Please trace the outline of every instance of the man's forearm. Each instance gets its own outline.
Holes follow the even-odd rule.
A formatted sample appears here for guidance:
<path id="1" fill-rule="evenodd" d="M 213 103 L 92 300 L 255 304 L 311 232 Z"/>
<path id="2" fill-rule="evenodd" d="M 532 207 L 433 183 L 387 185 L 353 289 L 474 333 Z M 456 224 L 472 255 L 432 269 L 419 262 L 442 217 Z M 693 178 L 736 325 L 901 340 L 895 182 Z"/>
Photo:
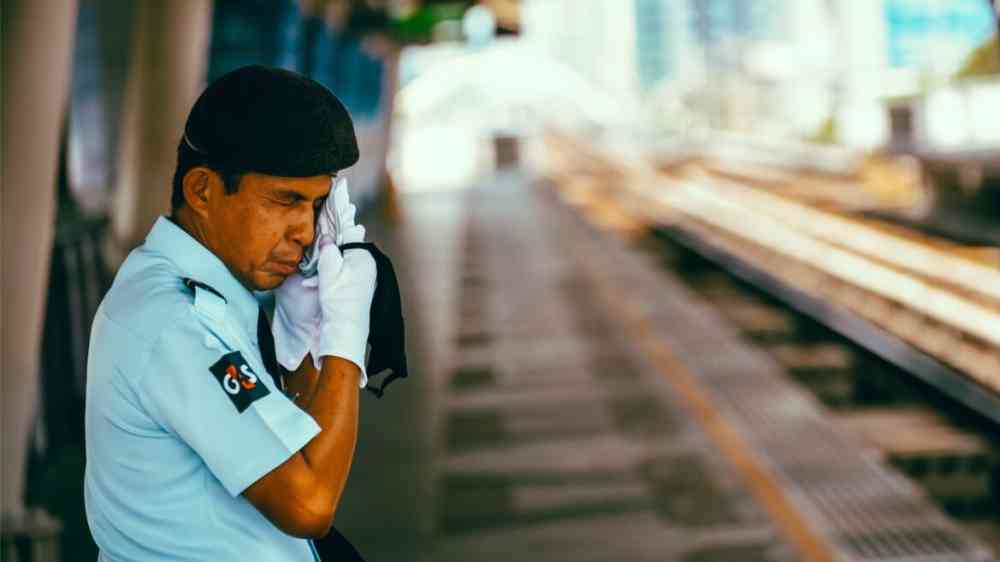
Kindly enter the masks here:
<path id="1" fill-rule="evenodd" d="M 335 509 L 346 483 L 356 443 L 358 423 L 359 395 L 358 380 L 360 376 L 359 368 L 351 362 L 338 357 L 327 356 L 322 359 L 321 371 L 317 376 L 310 357 L 305 360 L 311 373 L 296 373 L 295 377 L 312 374 L 317 380 L 301 385 L 305 393 L 295 401 L 314 418 L 321 428 L 321 432 L 301 450 L 306 462 L 330 494 Z"/>

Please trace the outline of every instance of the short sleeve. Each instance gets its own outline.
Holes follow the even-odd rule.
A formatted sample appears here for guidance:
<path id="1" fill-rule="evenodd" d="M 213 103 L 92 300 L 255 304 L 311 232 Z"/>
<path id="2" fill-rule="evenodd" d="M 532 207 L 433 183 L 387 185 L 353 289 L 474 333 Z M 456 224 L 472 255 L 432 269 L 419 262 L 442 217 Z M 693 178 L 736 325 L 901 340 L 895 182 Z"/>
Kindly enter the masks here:
<path id="1" fill-rule="evenodd" d="M 253 367 L 247 357 L 256 357 L 256 352 L 224 346 L 195 314 L 191 312 L 161 335 L 151 350 L 147 368 L 138 386 L 140 400 L 156 420 L 192 448 L 231 495 L 235 496 L 289 458 L 319 433 L 320 428 L 313 418 L 280 392 L 269 375 Z"/>

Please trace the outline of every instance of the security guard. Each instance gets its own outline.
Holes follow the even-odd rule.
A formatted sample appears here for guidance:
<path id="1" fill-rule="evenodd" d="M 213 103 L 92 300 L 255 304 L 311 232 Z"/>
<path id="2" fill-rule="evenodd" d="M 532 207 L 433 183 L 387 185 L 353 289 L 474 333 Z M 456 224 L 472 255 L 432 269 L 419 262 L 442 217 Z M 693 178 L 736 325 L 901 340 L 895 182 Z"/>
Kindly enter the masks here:
<path id="1" fill-rule="evenodd" d="M 375 274 L 374 260 L 365 250 L 339 250 L 337 244 L 363 242 L 364 228 L 356 224 L 346 191 L 336 194 L 336 232 L 316 231 L 316 218 L 331 190 L 332 178 L 359 158 L 351 117 L 337 99 L 321 85 L 290 71 L 256 66 L 235 70 L 210 85 L 193 105 L 178 152 L 171 217 L 159 217 L 142 246 L 132 252 L 121 267 L 93 322 L 87 378 L 85 497 L 89 524 L 104 562 L 243 561 L 305 562 L 319 557 L 310 539 L 326 536 L 347 478 L 357 435 L 358 389 L 366 384 L 364 361 Z M 319 253 L 319 276 L 304 280 L 296 268 L 308 247 Z M 258 292 L 273 290 L 276 301 L 274 337 L 257 299 Z M 277 357 L 290 372 L 285 381 Z"/>

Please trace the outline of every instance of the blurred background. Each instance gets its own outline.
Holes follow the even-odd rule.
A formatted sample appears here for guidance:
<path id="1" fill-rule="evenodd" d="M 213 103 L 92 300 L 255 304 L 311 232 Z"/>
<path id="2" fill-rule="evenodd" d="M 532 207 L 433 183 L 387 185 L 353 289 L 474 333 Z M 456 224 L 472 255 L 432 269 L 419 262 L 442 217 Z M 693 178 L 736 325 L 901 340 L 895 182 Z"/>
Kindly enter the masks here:
<path id="1" fill-rule="evenodd" d="M 376 427 L 413 422 L 409 443 L 373 437 L 354 470 L 402 463 L 414 470 L 408 491 L 352 474 L 345 528 L 374 559 L 490 559 L 484 551 L 506 551 L 504 559 L 673 560 L 988 560 L 1000 553 L 1000 80 L 996 8 L 987 0 L 6 0 L 2 4 L 2 436 L 3 559 L 23 561 L 96 560 L 83 509 L 83 414 L 90 320 L 124 256 L 142 241 L 156 217 L 167 212 L 177 144 L 189 108 L 206 84 L 232 68 L 257 63 L 296 69 L 332 89 L 353 115 L 362 159 L 345 174 L 378 242 L 394 251 L 403 278 L 416 374 L 370 414 Z M 604 339 L 625 338 L 613 370 L 634 363 L 670 396 L 650 402 L 617 395 L 622 385 L 602 382 L 594 411 L 560 395 L 538 409 L 548 387 L 510 396 L 503 385 L 536 367 L 500 365 L 505 353 L 532 357 L 557 347 L 565 314 L 578 318 L 566 340 L 583 348 L 589 370 L 607 370 Z M 652 447 L 607 480 L 599 468 L 502 468 L 503 461 L 582 454 L 566 445 L 589 425 L 600 439 L 589 451 L 601 458 L 632 458 L 611 441 Z M 722 360 L 758 375 L 773 372 L 796 397 L 782 401 L 777 386 L 758 411 L 713 387 L 708 373 Z M 690 423 L 701 428 L 691 463 L 667 462 L 659 448 Z M 576 315 L 616 290 L 649 297 L 636 307 L 649 323 L 628 329 L 626 295 L 581 321 Z M 657 306 L 678 306 L 693 315 L 687 336 L 726 342 L 698 346 L 675 327 L 656 328 Z M 807 462 L 768 448 L 783 430 L 792 441 L 832 444 Z M 758 504 L 761 518 L 705 520 L 684 513 Z M 581 284 L 595 254 L 630 256 L 594 276 L 612 290 Z M 791 409 L 803 395 L 819 433 L 809 434 Z M 674 349 L 686 367 L 663 367 L 657 346 Z M 387 516 L 398 545 L 390 549 L 376 532 Z M 544 368 L 561 373 L 577 364 L 558 353 Z M 651 512 L 657 522 L 592 518 Z M 693 373 L 690 387 L 670 377 L 677 370 Z M 851 481 L 869 469 L 888 480 Z M 501 348 L 489 362 L 475 345 Z M 678 418 L 669 431 L 658 425 L 661 414 Z M 524 434 L 540 450 L 524 453 Z M 468 294 L 485 300 L 467 310 Z M 473 468 L 495 462 L 500 473 Z"/>

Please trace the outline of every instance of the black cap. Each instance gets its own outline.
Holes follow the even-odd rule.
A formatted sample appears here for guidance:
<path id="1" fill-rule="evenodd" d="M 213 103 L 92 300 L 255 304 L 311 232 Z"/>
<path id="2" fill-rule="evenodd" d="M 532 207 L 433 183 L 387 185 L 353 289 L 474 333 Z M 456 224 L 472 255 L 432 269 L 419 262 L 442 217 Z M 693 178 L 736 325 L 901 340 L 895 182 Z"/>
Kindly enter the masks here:
<path id="1" fill-rule="evenodd" d="M 234 171 L 250 171 L 279 176 L 300 177 L 330 174 L 353 165 L 359 158 L 358 146 L 351 118 L 347 110 L 334 94 L 320 84 L 300 74 L 284 69 L 254 65 L 239 68 L 220 77 L 207 87 L 195 103 L 185 124 L 184 141 L 191 149 Z"/>

